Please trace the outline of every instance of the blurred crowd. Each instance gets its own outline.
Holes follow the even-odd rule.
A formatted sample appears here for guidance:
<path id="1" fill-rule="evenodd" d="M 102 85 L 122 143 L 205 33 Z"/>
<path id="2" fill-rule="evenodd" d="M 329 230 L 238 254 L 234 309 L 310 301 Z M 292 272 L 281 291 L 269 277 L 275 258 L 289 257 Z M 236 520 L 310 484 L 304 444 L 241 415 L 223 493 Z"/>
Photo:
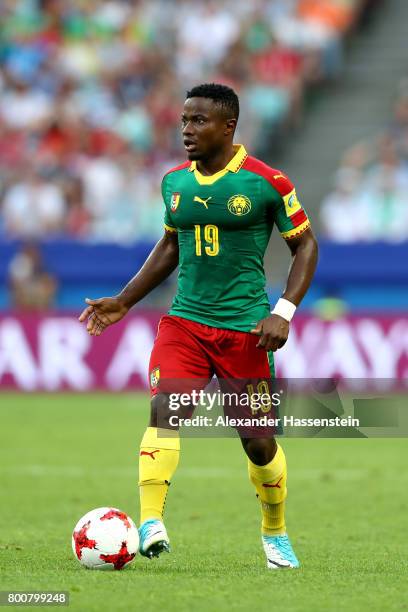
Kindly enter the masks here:
<path id="1" fill-rule="evenodd" d="M 130 242 L 148 237 L 153 240 L 162 233 L 161 175 L 184 158 L 179 131 L 181 106 L 187 89 L 198 82 L 215 81 L 232 85 L 240 95 L 242 111 L 238 137 L 255 154 L 268 157 L 274 145 L 289 135 L 302 123 L 305 90 L 338 75 L 342 64 L 343 39 L 363 13 L 362 9 L 375 4 L 379 0 L 253 0 L 246 2 L 219 0 L 1 0 L 0 15 L 0 236 L 30 240 L 63 235 L 94 241 Z M 392 156 L 391 145 L 383 144 L 383 155 Z M 370 182 L 378 181 L 381 165 Z"/>
<path id="2" fill-rule="evenodd" d="M 12 259 L 9 266 L 9 286 L 11 302 L 15 308 L 26 310 L 44 310 L 54 306 L 56 300 L 58 285 L 57 279 L 48 271 L 44 265 L 40 249 L 34 244 L 27 243 L 22 245 L 21 249 Z"/>
<path id="3" fill-rule="evenodd" d="M 324 234 L 329 238 L 337 242 L 375 241 L 379 240 L 393 242 L 408 240 L 408 79 L 400 83 L 399 90 L 394 106 L 392 116 L 387 126 L 372 142 L 359 142 L 345 153 L 340 166 L 335 176 L 335 182 L 333 190 L 322 203 L 321 218 Z"/>

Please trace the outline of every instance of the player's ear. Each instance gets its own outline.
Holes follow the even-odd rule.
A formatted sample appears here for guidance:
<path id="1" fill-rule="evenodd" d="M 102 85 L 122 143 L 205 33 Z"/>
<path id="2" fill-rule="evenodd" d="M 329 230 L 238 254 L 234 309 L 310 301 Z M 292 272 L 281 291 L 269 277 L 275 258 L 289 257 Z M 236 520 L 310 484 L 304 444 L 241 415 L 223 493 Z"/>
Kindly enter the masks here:
<path id="1" fill-rule="evenodd" d="M 226 121 L 224 135 L 226 135 L 226 136 L 234 133 L 236 128 L 237 122 L 238 121 L 234 118 L 230 119 L 229 119 Z"/>

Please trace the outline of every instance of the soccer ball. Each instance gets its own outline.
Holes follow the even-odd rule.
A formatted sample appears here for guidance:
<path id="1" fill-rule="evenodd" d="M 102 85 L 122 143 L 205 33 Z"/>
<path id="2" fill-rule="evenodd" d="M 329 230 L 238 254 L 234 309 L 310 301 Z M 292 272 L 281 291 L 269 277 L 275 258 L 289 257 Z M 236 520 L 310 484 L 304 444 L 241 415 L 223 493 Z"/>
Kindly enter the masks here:
<path id="1" fill-rule="evenodd" d="M 120 570 L 133 560 L 138 550 L 139 544 L 138 530 L 130 517 L 116 508 L 108 507 L 102 507 L 90 511 L 79 520 L 74 529 L 72 537 L 72 546 L 74 554 L 82 565 L 90 569 L 111 569 Z"/>

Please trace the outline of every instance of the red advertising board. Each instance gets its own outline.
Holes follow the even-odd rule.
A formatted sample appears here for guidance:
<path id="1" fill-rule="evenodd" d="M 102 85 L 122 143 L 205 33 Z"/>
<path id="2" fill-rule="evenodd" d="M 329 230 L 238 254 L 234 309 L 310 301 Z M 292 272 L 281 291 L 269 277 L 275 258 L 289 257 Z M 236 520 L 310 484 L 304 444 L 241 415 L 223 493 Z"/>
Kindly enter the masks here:
<path id="1" fill-rule="evenodd" d="M 52 391 L 67 390 L 80 391 L 103 390 L 116 391 L 147 388 L 149 355 L 155 338 L 160 312 L 140 311 L 107 330 L 98 338 L 90 337 L 74 315 L 59 314 L 31 315 L 0 314 L 0 389 L 14 389 L 24 391 Z M 324 321 L 312 316 L 298 315 L 293 321 L 287 345 L 276 354 L 277 375 L 288 378 L 325 378 L 394 379 L 400 388 L 408 382 L 408 316 L 351 316 L 332 321 Z"/>

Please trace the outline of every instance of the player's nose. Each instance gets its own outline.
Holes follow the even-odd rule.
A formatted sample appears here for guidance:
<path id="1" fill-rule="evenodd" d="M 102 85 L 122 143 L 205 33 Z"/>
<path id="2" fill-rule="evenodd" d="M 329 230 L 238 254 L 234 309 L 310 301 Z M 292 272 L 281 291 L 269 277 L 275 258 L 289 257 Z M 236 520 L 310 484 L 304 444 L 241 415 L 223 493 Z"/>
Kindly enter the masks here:
<path id="1" fill-rule="evenodd" d="M 192 127 L 192 122 L 188 121 L 183 127 L 182 132 L 183 136 L 187 136 L 192 135 L 194 134 L 193 125 Z"/>

